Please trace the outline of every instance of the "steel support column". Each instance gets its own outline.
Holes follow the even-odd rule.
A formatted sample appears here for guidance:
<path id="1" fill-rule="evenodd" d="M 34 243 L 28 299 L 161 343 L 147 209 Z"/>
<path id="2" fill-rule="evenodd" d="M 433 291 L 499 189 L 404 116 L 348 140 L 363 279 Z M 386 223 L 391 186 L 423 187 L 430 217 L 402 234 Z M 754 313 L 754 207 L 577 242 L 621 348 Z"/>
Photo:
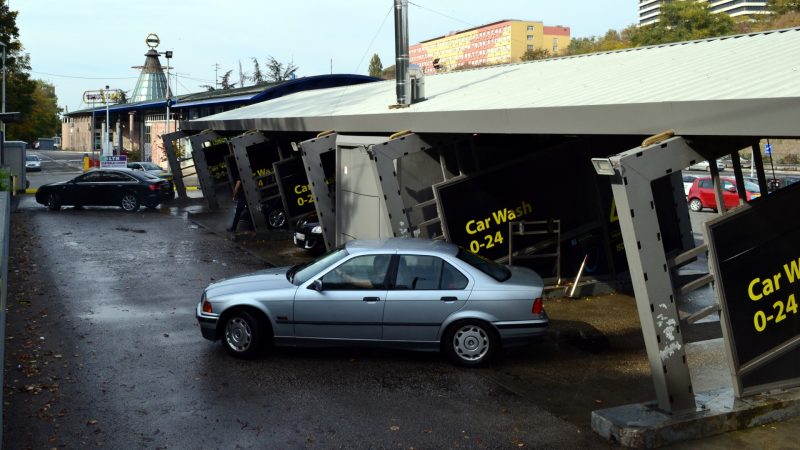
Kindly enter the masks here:
<path id="1" fill-rule="evenodd" d="M 199 183 L 202 190 L 204 198 L 206 198 L 209 208 L 214 209 L 219 209 L 219 202 L 217 198 L 214 180 L 207 161 L 205 153 L 206 144 L 222 137 L 214 131 L 206 130 L 198 134 L 189 138 L 193 149 L 192 155 Z"/>
<path id="2" fill-rule="evenodd" d="M 403 202 L 397 175 L 395 160 L 407 155 L 432 148 L 416 134 L 406 134 L 382 143 L 373 145 L 370 148 L 375 168 L 376 183 L 381 187 L 392 230 L 395 237 L 410 237 L 413 232 L 413 227 L 409 220 L 409 216 Z"/>
<path id="3" fill-rule="evenodd" d="M 178 155 L 173 144 L 177 140 L 188 137 L 190 135 L 182 130 L 162 135 L 164 147 L 170 169 L 173 176 L 173 181 L 177 194 L 180 199 L 186 199 L 187 197 L 185 184 L 183 178 L 183 174 L 181 164 L 181 159 Z"/>
<path id="4" fill-rule="evenodd" d="M 322 227 L 322 233 L 326 248 L 330 250 L 336 243 L 335 231 L 335 203 L 334 194 L 326 182 L 326 175 L 323 168 L 321 155 L 326 152 L 331 152 L 336 150 L 337 133 L 331 133 L 298 143 L 300 149 L 311 192 L 314 199 L 316 211 Z"/>
<path id="5" fill-rule="evenodd" d="M 261 193 L 257 181 L 253 176 L 254 171 L 250 162 L 247 151 L 248 147 L 268 141 L 268 139 L 260 131 L 251 131 L 242 135 L 231 138 L 230 140 L 239 176 L 253 223 L 253 226 L 256 231 L 264 231 L 268 229 L 264 214 L 260 214 L 260 207 Z M 270 167 L 270 175 L 272 170 Z"/>
<path id="6" fill-rule="evenodd" d="M 702 157 L 678 136 L 649 146 L 636 148 L 604 160 L 594 160 L 597 166 L 606 163 L 606 170 L 598 173 L 610 175 L 607 171 L 613 168 L 612 189 L 616 203 L 639 314 L 659 408 L 666 412 L 694 411 L 695 402 L 676 303 L 677 294 L 674 290 L 657 214 L 652 188 L 652 181 L 666 176 L 670 176 Z"/>

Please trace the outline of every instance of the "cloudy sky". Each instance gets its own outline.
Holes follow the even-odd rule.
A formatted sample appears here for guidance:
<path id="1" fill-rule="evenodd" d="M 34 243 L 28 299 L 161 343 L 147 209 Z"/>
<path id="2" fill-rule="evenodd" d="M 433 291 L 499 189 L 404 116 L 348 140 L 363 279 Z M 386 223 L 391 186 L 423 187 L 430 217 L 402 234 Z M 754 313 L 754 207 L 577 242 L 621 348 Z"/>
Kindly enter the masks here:
<path id="1" fill-rule="evenodd" d="M 31 57 L 32 77 L 54 83 L 60 106 L 71 111 L 83 108 L 82 95 L 84 91 L 110 87 L 131 91 L 139 74 L 132 66 L 142 65 L 147 48 L 144 42 L 148 33 L 156 33 L 161 41 L 158 51 L 172 50 L 171 73 L 177 73 L 177 94 L 202 91 L 201 85 L 214 85 L 216 65 L 220 78 L 227 70 L 235 70 L 231 81 L 237 81 L 240 61 L 245 73 L 252 71 L 254 56 L 263 66 L 269 55 L 282 62 L 292 62 L 299 67 L 298 76 L 338 73 L 366 74 L 370 57 L 377 52 L 385 67 L 394 64 L 393 0 L 297 0 L 293 1 L 253 0 L 71 0 L 67 2 L 48 0 L 7 0 L 11 9 L 19 11 L 17 20 L 22 44 Z M 620 29 L 637 22 L 637 2 L 632 0 L 412 0 L 408 2 L 410 44 L 456 31 L 504 19 L 539 20 L 548 25 L 570 26 L 573 38 L 602 35 L 609 29 Z"/>

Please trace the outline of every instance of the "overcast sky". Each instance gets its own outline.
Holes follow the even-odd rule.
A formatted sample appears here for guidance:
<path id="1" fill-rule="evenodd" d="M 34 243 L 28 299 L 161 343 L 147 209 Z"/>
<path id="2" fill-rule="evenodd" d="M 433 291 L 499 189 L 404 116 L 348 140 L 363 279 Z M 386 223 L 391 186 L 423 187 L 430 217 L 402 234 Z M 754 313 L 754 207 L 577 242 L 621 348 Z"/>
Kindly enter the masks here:
<path id="1" fill-rule="evenodd" d="M 263 67 L 269 55 L 284 63 L 292 62 L 299 67 L 298 77 L 332 73 L 366 73 L 371 55 L 377 52 L 386 68 L 394 63 L 393 0 L 344 0 L 337 2 L 326 0 L 125 0 L 7 0 L 11 9 L 19 11 L 17 20 L 22 44 L 31 57 L 32 77 L 54 83 L 60 105 L 71 111 L 82 108 L 83 91 L 100 89 L 107 85 L 130 92 L 134 87 L 139 71 L 130 67 L 142 65 L 147 47 L 144 42 L 148 33 L 156 33 L 161 41 L 158 51 L 172 50 L 171 71 L 178 74 L 177 94 L 202 91 L 201 84 L 214 85 L 216 63 L 220 78 L 227 70 L 235 70 L 231 81 L 238 82 L 239 61 L 245 73 L 253 72 L 252 57 L 256 57 Z M 602 35 L 609 29 L 621 29 L 637 22 L 637 2 L 632 0 L 414 0 L 409 2 L 409 32 L 411 44 L 456 31 L 504 19 L 541 20 L 546 25 L 570 26 L 573 38 Z"/>

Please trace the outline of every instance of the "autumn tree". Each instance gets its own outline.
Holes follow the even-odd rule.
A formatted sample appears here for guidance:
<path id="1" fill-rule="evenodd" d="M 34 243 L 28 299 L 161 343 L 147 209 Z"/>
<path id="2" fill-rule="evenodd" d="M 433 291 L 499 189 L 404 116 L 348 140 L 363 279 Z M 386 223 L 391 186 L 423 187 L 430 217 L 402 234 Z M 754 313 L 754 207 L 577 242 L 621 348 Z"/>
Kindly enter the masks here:
<path id="1" fill-rule="evenodd" d="M 61 110 L 57 105 L 57 98 L 55 94 L 55 88 L 52 84 L 39 80 L 33 80 L 34 88 L 32 98 L 32 102 L 30 110 L 20 122 L 9 125 L 9 128 L 13 127 L 15 135 L 15 139 L 32 142 L 36 140 L 40 137 L 49 137 L 57 135 L 60 130 L 61 125 L 59 117 Z"/>
<path id="2" fill-rule="evenodd" d="M 661 3 L 659 21 L 655 23 L 641 27 L 631 33 L 630 39 L 634 46 L 651 45 L 708 38 L 733 34 L 735 30 L 734 20 L 726 14 L 711 14 L 707 3 L 688 0 Z"/>
<path id="3" fill-rule="evenodd" d="M 546 49 L 528 48 L 523 54 L 520 58 L 521 61 L 531 61 L 545 59 L 549 58 L 551 56 L 549 51 Z"/>
<path id="4" fill-rule="evenodd" d="M 29 57 L 23 53 L 23 47 L 19 40 L 19 30 L 16 24 L 17 11 L 10 11 L 6 0 L 0 0 L 0 42 L 6 46 L 6 112 L 21 112 L 21 121 L 27 120 L 33 108 L 33 97 L 36 85 L 29 75 L 30 68 Z M 7 140 L 24 140 L 31 141 L 30 137 L 21 134 L 21 123 L 7 125 Z"/>
<path id="5" fill-rule="evenodd" d="M 370 76 L 375 77 L 380 77 L 383 70 L 382 62 L 378 54 L 376 52 L 372 57 L 369 64 L 368 72 Z"/>
<path id="6" fill-rule="evenodd" d="M 772 12 L 777 15 L 781 15 L 793 12 L 800 13 L 800 0 L 768 0 L 768 9 Z"/>

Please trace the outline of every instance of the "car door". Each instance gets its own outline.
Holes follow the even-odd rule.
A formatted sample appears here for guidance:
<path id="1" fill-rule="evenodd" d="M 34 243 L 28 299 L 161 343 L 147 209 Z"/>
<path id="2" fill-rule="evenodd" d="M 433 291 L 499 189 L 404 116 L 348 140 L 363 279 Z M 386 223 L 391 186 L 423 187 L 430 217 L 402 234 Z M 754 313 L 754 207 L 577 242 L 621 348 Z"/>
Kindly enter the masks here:
<path id="1" fill-rule="evenodd" d="M 445 319 L 465 306 L 471 291 L 470 279 L 458 269 L 440 257 L 428 255 L 400 254 L 398 260 L 395 281 L 390 286 L 384 309 L 383 324 L 383 340 L 403 342 L 436 342 L 440 328 Z"/>
<path id="2" fill-rule="evenodd" d="M 698 187 L 699 195 L 701 199 L 703 205 L 712 208 L 716 208 L 716 199 L 714 193 L 713 182 L 711 178 L 706 178 L 699 180 Z"/>
<path id="3" fill-rule="evenodd" d="M 298 289 L 294 303 L 294 329 L 296 338 L 327 340 L 372 341 L 380 340 L 381 324 L 387 291 L 386 285 L 389 265 L 392 255 L 388 254 L 362 254 L 353 257 L 342 262 L 316 279 L 321 281 L 321 290 L 313 289 L 315 280 L 308 282 L 306 288 Z"/>
<path id="4" fill-rule="evenodd" d="M 739 205 L 739 199 L 736 186 L 732 181 L 726 180 L 721 180 L 723 195 L 724 202 L 726 209 L 733 208 Z"/>
<path id="5" fill-rule="evenodd" d="M 115 206 L 119 205 L 123 193 L 130 191 L 136 192 L 139 184 L 138 180 L 132 176 L 122 172 L 114 171 L 108 171 L 105 175 L 96 192 L 98 205 Z"/>
<path id="6" fill-rule="evenodd" d="M 63 201 L 66 204 L 87 205 L 92 206 L 97 205 L 98 188 L 101 184 L 105 175 L 104 171 L 97 170 L 89 172 L 81 177 L 76 178 L 72 184 L 67 188 L 67 192 Z"/>

